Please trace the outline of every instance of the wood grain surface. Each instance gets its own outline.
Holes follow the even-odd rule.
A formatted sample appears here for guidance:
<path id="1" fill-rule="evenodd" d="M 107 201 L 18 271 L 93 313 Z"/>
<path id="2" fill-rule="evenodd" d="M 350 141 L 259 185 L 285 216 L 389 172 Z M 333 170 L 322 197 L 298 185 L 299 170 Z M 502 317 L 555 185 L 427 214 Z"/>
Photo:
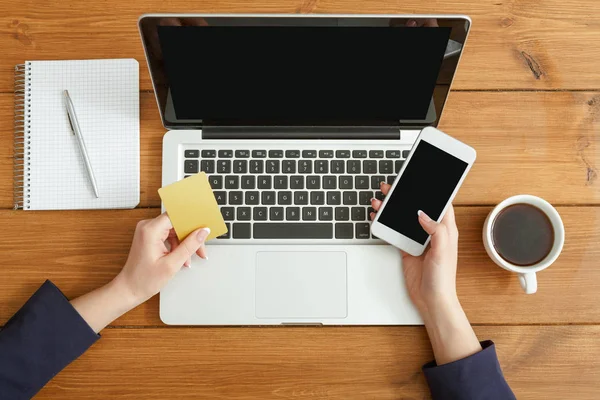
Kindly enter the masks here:
<path id="1" fill-rule="evenodd" d="M 295 398 L 422 399 L 429 397 L 420 366 L 433 358 L 423 327 L 397 327 L 393 328 L 357 327 L 297 328 L 218 328 L 144 329 L 106 329 L 102 339 L 77 361 L 68 367 L 43 389 L 37 399 L 90 399 L 107 398 L 130 399 L 287 399 Z M 493 338 L 497 345 L 498 355 L 507 379 L 518 399 L 595 399 L 600 388 L 600 342 L 593 339 L 600 336 L 600 326 L 503 326 L 474 328 L 479 338 Z"/>
<path id="2" fill-rule="evenodd" d="M 600 88 L 600 74 L 596 73 L 600 50 L 600 4 L 595 0 L 551 0 L 533 1 L 511 0 L 458 0 L 436 1 L 408 0 L 399 1 L 379 0 L 285 0 L 276 2 L 239 0 L 235 1 L 213 0 L 194 2 L 183 0 L 90 1 L 80 0 L 60 1 L 21 0 L 17 9 L 14 2 L 4 1 L 0 4 L 0 34 L 4 35 L 3 56 L 0 60 L 0 92 L 12 91 L 11 70 L 15 64 L 34 59 L 50 59 L 134 57 L 144 65 L 143 51 L 137 30 L 137 18 L 144 13 L 187 12 L 204 13 L 391 13 L 468 14 L 472 19 L 474 25 L 455 85 L 455 89 L 581 89 Z M 152 89 L 147 69 L 142 67 L 141 88 Z"/>
<path id="3" fill-rule="evenodd" d="M 441 129 L 473 146 L 478 152 L 477 161 L 455 200 L 456 204 L 483 205 L 495 204 L 513 194 L 528 193 L 540 196 L 555 204 L 600 204 L 600 181 L 598 177 L 600 165 L 600 92 L 451 92 L 441 123 Z M 157 192 L 161 182 L 162 138 L 166 131 L 161 122 L 153 93 L 141 93 L 141 207 L 160 207 L 160 201 Z M 12 146 L 0 146 L 0 208 L 11 208 L 13 203 L 12 186 L 13 167 Z M 12 95 L 0 93 L 0 141 L 7 143 L 12 142 Z"/>
<path id="4" fill-rule="evenodd" d="M 0 0 L 0 220 L 5 228 L 0 231 L 0 326 L 16 311 L 45 279 L 52 279 L 71 299 L 110 281 L 124 264 L 137 220 L 158 216 L 163 128 L 160 121 L 137 29 L 137 17 L 146 12 L 247 13 L 399 13 L 468 14 L 474 25 L 439 128 L 477 148 L 478 160 L 456 199 L 460 233 L 458 285 L 460 299 L 480 339 L 494 339 L 506 378 L 519 399 L 596 399 L 600 390 L 600 257 L 600 133 L 600 3 L 596 0 L 400 0 L 279 0 L 275 2 L 243 0 L 169 1 Z M 430 397 L 420 367 L 433 356 L 423 327 L 233 328 L 168 327 L 160 323 L 157 296 L 114 322 L 95 346 L 56 377 L 35 397 L 41 399 L 214 399 L 292 398 L 421 399 Z M 140 62 L 141 91 L 141 204 L 136 210 L 22 212 L 12 210 L 13 67 L 24 60 L 105 58 L 134 57 Z M 556 264 L 538 275 L 539 291 L 534 296 L 523 295 L 514 275 L 495 266 L 486 255 L 480 240 L 483 221 L 493 205 L 516 193 L 534 193 L 557 205 L 566 227 L 566 244 Z"/>

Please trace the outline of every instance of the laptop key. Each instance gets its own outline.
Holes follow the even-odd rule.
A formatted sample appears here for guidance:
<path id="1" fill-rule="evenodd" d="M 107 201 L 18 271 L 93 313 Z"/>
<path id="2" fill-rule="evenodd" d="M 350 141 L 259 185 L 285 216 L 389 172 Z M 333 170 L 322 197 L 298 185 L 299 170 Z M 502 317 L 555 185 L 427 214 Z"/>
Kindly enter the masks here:
<path id="1" fill-rule="evenodd" d="M 389 174 L 393 173 L 393 162 L 390 160 L 380 160 L 379 163 L 379 173 L 384 174 Z"/>
<path id="2" fill-rule="evenodd" d="M 372 174 L 377 173 L 377 162 L 374 160 L 364 160 L 363 163 L 363 173 L 368 174 Z"/>
<path id="3" fill-rule="evenodd" d="M 352 151 L 352 157 L 355 158 L 366 158 L 367 156 L 367 151 L 365 150 L 356 150 Z"/>
<path id="4" fill-rule="evenodd" d="M 268 175 L 263 175 L 258 177 L 258 188 L 261 189 L 271 189 L 272 185 L 271 184 L 272 177 Z"/>
<path id="5" fill-rule="evenodd" d="M 336 223 L 335 228 L 335 238 L 338 239 L 352 239 L 353 237 L 353 232 L 354 228 L 352 223 Z"/>
<path id="6" fill-rule="evenodd" d="M 302 157 L 305 158 L 316 158 L 317 156 L 317 154 L 316 150 L 303 150 L 302 153 Z"/>
<path id="7" fill-rule="evenodd" d="M 366 219 L 366 209 L 363 207 L 352 207 L 351 212 L 351 217 L 352 221 L 365 221 Z"/>
<path id="8" fill-rule="evenodd" d="M 233 156 L 233 151 L 231 150 L 219 150 L 218 153 L 218 157 L 221 158 L 232 158 Z"/>
<path id="9" fill-rule="evenodd" d="M 228 204 L 227 203 L 227 192 L 223 191 L 213 191 L 213 193 L 217 202 L 217 204 L 222 205 Z"/>
<path id="10" fill-rule="evenodd" d="M 266 163 L 266 172 L 272 174 L 276 174 L 280 173 L 280 161 L 278 160 L 267 160 Z"/>
<path id="11" fill-rule="evenodd" d="M 293 189 L 304 189 L 304 177 L 302 176 L 293 176 L 291 177 L 290 178 L 290 188 Z"/>
<path id="12" fill-rule="evenodd" d="M 233 191 L 229 192 L 229 204 L 234 205 L 242 205 L 243 203 L 243 192 L 239 191 Z"/>
<path id="13" fill-rule="evenodd" d="M 355 188 L 358 189 L 369 189 L 369 178 L 366 176 L 361 176 L 363 175 L 359 176 L 356 176 L 355 179 Z"/>
<path id="14" fill-rule="evenodd" d="M 306 207 L 302 208 L 302 219 L 306 221 L 316 221 L 317 219 L 317 211 L 316 207 Z"/>
<path id="15" fill-rule="evenodd" d="M 321 191 L 314 191 L 310 193 L 310 199 L 311 199 L 310 203 L 313 205 L 324 205 L 325 203 L 325 193 Z"/>
<path id="16" fill-rule="evenodd" d="M 320 177 L 318 176 L 308 176 L 306 179 L 306 188 L 309 189 L 320 189 Z"/>
<path id="17" fill-rule="evenodd" d="M 357 199 L 357 193 L 355 192 L 350 191 L 347 191 L 343 192 L 343 204 L 346 205 L 356 205 L 358 200 Z"/>
<path id="18" fill-rule="evenodd" d="M 327 204 L 330 205 L 340 205 L 341 203 L 341 193 L 337 191 L 329 191 L 331 192 L 327 192 Z"/>
<path id="19" fill-rule="evenodd" d="M 264 173 L 264 161 L 262 160 L 251 160 L 250 163 L 250 173 L 259 174 Z"/>
<path id="20" fill-rule="evenodd" d="M 402 158 L 406 159 L 408 156 L 410 152 L 410 150 L 403 150 L 402 153 Z"/>
<path id="21" fill-rule="evenodd" d="M 375 196 L 375 198 L 381 201 L 383 201 L 385 196 L 383 194 L 381 191 L 376 191 Z"/>
<path id="22" fill-rule="evenodd" d="M 255 176 L 247 175 L 246 175 L 242 177 L 241 184 L 241 188 L 244 189 L 254 189 L 256 188 L 255 181 Z"/>
<path id="23" fill-rule="evenodd" d="M 347 173 L 352 174 L 360 174 L 361 172 L 361 162 L 358 160 L 348 160 L 347 163 Z"/>
<path id="24" fill-rule="evenodd" d="M 295 174 L 296 172 L 296 161 L 294 160 L 283 160 L 282 163 L 282 173 L 289 174 Z"/>
<path id="25" fill-rule="evenodd" d="M 397 177 L 397 175 L 390 175 L 388 176 L 387 177 L 387 183 L 391 185 L 392 185 Z"/>
<path id="26" fill-rule="evenodd" d="M 267 208 L 265 207 L 255 207 L 253 210 L 253 219 L 256 221 L 265 221 L 268 219 Z"/>
<path id="27" fill-rule="evenodd" d="M 347 207 L 336 207 L 335 210 L 335 220 L 338 221 L 347 221 L 350 219 L 349 208 Z"/>
<path id="28" fill-rule="evenodd" d="M 300 219 L 300 207 L 287 207 L 286 210 L 286 219 L 289 221 L 299 221 Z"/>
<path id="29" fill-rule="evenodd" d="M 258 205 L 259 203 L 259 192 L 257 191 L 247 191 L 245 194 L 245 204 L 250 205 Z"/>
<path id="30" fill-rule="evenodd" d="M 283 158 L 283 154 L 284 154 L 282 150 L 270 150 L 268 153 L 269 158 Z"/>
<path id="31" fill-rule="evenodd" d="M 300 156 L 300 151 L 298 150 L 286 150 L 285 153 L 285 157 L 288 158 L 299 158 Z"/>
<path id="32" fill-rule="evenodd" d="M 371 177 L 371 189 L 379 189 L 380 187 L 380 183 L 385 180 L 385 177 L 380 175 L 376 175 Z"/>
<path id="33" fill-rule="evenodd" d="M 277 189 L 288 189 L 288 177 L 286 176 L 277 176 L 275 177 L 274 178 L 274 188 Z"/>
<path id="34" fill-rule="evenodd" d="M 254 224 L 254 239 L 329 239 L 333 238 L 333 224 L 331 223 L 312 222 L 308 223 L 299 222 L 271 223 L 260 222 Z"/>
<path id="35" fill-rule="evenodd" d="M 373 197 L 373 192 L 371 191 L 363 191 L 359 192 L 359 204 L 362 205 L 369 205 L 371 204 L 371 200 Z"/>
<path id="36" fill-rule="evenodd" d="M 234 211 L 235 213 L 235 208 L 233 207 L 222 207 L 221 209 L 221 213 L 225 221 L 230 221 L 234 220 L 234 215 L 235 217 Z"/>
<path id="37" fill-rule="evenodd" d="M 332 150 L 320 150 L 319 153 L 319 158 L 333 158 L 334 154 L 334 151 Z"/>
<path id="38" fill-rule="evenodd" d="M 319 220 L 326 221 L 332 221 L 333 219 L 333 208 L 331 207 L 320 207 L 319 210 Z"/>
<path id="39" fill-rule="evenodd" d="M 217 165 L 217 172 L 220 173 L 231 173 L 231 161 L 229 160 L 218 160 Z"/>
<path id="40" fill-rule="evenodd" d="M 201 160 L 200 169 L 202 171 L 208 174 L 211 174 L 215 172 L 215 161 L 213 160 Z"/>
<path id="41" fill-rule="evenodd" d="M 275 205 L 276 203 L 276 196 L 274 191 L 265 191 L 261 193 L 261 203 L 264 205 Z"/>
<path id="42" fill-rule="evenodd" d="M 235 175 L 229 175 L 225 177 L 225 188 L 228 189 L 239 189 L 239 176 Z"/>
<path id="43" fill-rule="evenodd" d="M 342 160 L 331 160 L 331 173 L 337 174 L 341 174 L 345 173 L 345 162 Z"/>
<path id="44" fill-rule="evenodd" d="M 401 168 L 402 168 L 403 162 L 404 161 L 397 160 L 396 162 L 395 160 L 395 166 L 394 171 L 397 175 L 399 173 Z"/>
<path id="45" fill-rule="evenodd" d="M 342 189 L 351 189 L 353 188 L 353 184 L 352 182 L 353 180 L 351 176 L 340 176 L 339 179 L 339 188 Z"/>
<path id="46" fill-rule="evenodd" d="M 270 208 L 270 220 L 275 221 L 282 221 L 284 218 L 284 208 L 282 207 L 274 207 Z"/>
<path id="47" fill-rule="evenodd" d="M 252 153 L 252 157 L 255 158 L 266 158 L 267 154 L 268 153 L 264 150 L 253 150 Z"/>
<path id="48" fill-rule="evenodd" d="M 323 176 L 323 189 L 335 189 L 337 188 L 336 184 L 337 180 L 335 176 Z"/>
<path id="49" fill-rule="evenodd" d="M 198 158 L 200 155 L 200 151 L 198 150 L 185 150 L 184 153 L 184 157 L 187 158 Z"/>
<path id="50" fill-rule="evenodd" d="M 204 158 L 215 158 L 216 156 L 216 151 L 214 150 L 202 150 L 201 153 L 201 157 Z"/>
<path id="51" fill-rule="evenodd" d="M 355 226 L 355 237 L 358 239 L 369 239 L 370 237 L 370 225 L 367 223 L 357 223 Z"/>
<path id="52" fill-rule="evenodd" d="M 233 165 L 233 172 L 239 174 L 243 174 L 247 173 L 248 168 L 247 161 L 248 160 L 234 160 Z"/>
<path id="53" fill-rule="evenodd" d="M 308 160 L 300 160 L 298 163 L 298 173 L 307 174 L 311 174 L 312 172 L 312 161 Z"/>
<path id="54" fill-rule="evenodd" d="M 336 156 L 336 158 L 350 158 L 350 151 L 348 150 L 337 150 L 335 154 Z"/>
<path id="55" fill-rule="evenodd" d="M 384 154 L 383 150 L 372 150 L 370 151 L 369 152 L 369 157 L 372 158 L 383 158 Z"/>
<path id="56" fill-rule="evenodd" d="M 315 173 L 321 174 L 325 174 L 329 173 L 328 168 L 329 168 L 329 164 L 327 160 L 315 160 L 315 164 L 314 167 Z"/>
<path id="57" fill-rule="evenodd" d="M 278 193 L 278 204 L 281 205 L 291 205 L 292 203 L 292 192 L 288 191 L 282 191 Z"/>
<path id="58" fill-rule="evenodd" d="M 249 158 L 250 154 L 249 150 L 236 150 L 235 153 L 235 157 L 238 158 Z"/>
<path id="59" fill-rule="evenodd" d="M 385 154 L 386 158 L 399 158 L 401 157 L 401 153 L 400 150 L 387 150 Z"/>
<path id="60" fill-rule="evenodd" d="M 222 179 L 223 177 L 219 175 L 212 175 L 208 178 L 212 189 L 214 190 L 223 188 L 223 183 Z"/>
<path id="61" fill-rule="evenodd" d="M 294 204 L 299 205 L 306 205 L 309 203 L 308 196 L 308 192 L 304 191 L 296 191 L 298 192 L 294 192 Z"/>
<path id="62" fill-rule="evenodd" d="M 251 219 L 251 208 L 249 207 L 238 207 L 237 210 L 237 220 L 244 221 L 250 221 Z"/>
<path id="63" fill-rule="evenodd" d="M 184 173 L 189 174 L 194 174 L 199 172 L 199 165 L 198 160 L 185 160 L 184 163 Z"/>
<path id="64" fill-rule="evenodd" d="M 227 239 L 231 238 L 231 225 L 230 223 L 226 223 L 227 232 L 222 235 L 217 237 L 217 239 Z"/>
<path id="65" fill-rule="evenodd" d="M 233 226 L 233 235 L 232 235 L 234 239 L 250 239 L 251 237 L 251 224 L 249 223 L 234 223 Z"/>

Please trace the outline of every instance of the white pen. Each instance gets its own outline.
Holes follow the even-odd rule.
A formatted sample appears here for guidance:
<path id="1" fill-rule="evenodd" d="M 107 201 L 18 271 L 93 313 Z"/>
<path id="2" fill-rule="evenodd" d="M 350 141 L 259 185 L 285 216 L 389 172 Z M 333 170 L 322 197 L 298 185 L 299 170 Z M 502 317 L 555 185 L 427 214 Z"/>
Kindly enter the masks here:
<path id="1" fill-rule="evenodd" d="M 64 90 L 64 94 L 65 104 L 71 127 L 72 130 L 77 139 L 79 147 L 83 157 L 87 172 L 91 182 L 96 198 L 98 198 L 99 194 L 97 185 L 91 164 L 87 151 L 85 144 L 72 101 L 67 90 Z"/>

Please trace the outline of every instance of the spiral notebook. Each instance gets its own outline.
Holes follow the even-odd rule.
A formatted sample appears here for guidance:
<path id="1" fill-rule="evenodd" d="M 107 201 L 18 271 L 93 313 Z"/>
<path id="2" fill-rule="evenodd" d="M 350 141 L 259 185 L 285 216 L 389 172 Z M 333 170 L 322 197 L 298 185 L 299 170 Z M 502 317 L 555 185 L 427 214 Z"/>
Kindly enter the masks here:
<path id="1" fill-rule="evenodd" d="M 31 210 L 134 208 L 139 202 L 140 183 L 139 64 L 135 59 L 107 59 L 103 60 L 31 61 L 16 66 L 15 91 L 16 95 L 15 108 L 15 208 Z M 71 130 L 62 94 L 64 90 L 68 90 L 73 103 L 85 142 L 98 187 L 99 197 L 95 196 L 76 139 Z"/>

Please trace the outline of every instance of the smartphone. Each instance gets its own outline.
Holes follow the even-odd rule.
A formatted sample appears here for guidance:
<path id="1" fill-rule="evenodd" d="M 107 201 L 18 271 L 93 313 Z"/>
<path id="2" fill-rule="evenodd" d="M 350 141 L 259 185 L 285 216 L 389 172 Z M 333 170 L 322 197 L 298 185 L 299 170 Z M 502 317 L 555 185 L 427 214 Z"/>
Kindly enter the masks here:
<path id="1" fill-rule="evenodd" d="M 373 235 L 414 256 L 421 256 L 431 237 L 423 230 L 418 220 L 418 210 L 422 210 L 434 220 L 440 222 L 476 158 L 476 150 L 433 127 L 427 127 L 422 130 L 377 214 L 371 226 Z"/>

